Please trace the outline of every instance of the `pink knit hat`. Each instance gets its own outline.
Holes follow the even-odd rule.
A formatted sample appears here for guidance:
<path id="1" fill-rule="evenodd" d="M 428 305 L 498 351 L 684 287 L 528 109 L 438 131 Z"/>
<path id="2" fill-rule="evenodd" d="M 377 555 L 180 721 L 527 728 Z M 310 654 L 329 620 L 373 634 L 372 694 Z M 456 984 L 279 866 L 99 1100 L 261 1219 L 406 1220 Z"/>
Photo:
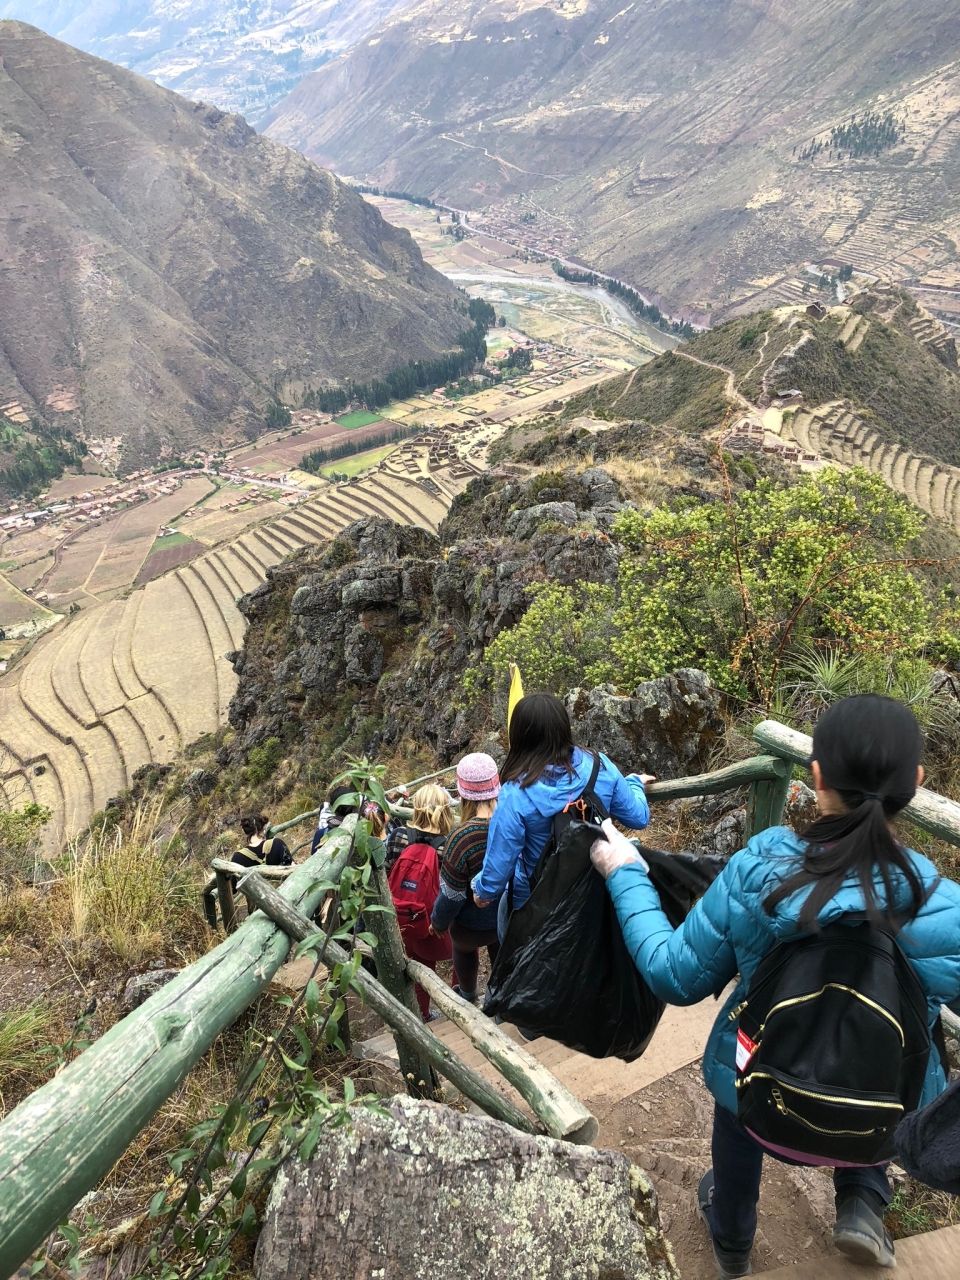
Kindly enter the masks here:
<path id="1" fill-rule="evenodd" d="M 498 797 L 500 790 L 500 782 L 496 763 L 490 755 L 478 752 L 465 755 L 458 764 L 456 772 L 458 793 L 462 799 L 476 801 L 490 800 Z"/>

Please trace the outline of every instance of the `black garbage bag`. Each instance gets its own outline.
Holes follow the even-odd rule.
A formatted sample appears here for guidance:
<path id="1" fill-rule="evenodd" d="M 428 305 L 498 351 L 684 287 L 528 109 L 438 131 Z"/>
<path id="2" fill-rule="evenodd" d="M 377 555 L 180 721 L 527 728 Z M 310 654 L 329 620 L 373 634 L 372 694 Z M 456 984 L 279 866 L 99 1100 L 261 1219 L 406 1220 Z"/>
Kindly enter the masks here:
<path id="1" fill-rule="evenodd" d="M 603 833 L 592 823 L 573 822 L 544 866 L 528 901 L 512 915 L 488 984 L 484 1012 L 522 1026 L 525 1031 L 546 1036 L 593 1057 L 617 1057 L 631 1062 L 644 1052 L 662 1016 L 664 1004 L 649 990 L 628 952 L 606 884 L 590 862 L 590 847 Z M 676 928 L 722 868 L 723 860 L 641 848 L 665 912 Z"/>

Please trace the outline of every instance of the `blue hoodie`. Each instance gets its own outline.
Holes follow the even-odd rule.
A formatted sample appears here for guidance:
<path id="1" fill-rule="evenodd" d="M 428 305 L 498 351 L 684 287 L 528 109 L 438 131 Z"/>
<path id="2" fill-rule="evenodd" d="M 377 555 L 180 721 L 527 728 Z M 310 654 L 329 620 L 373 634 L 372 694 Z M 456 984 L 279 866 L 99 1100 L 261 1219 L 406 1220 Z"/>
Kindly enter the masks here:
<path id="1" fill-rule="evenodd" d="M 670 1004 L 691 1005 L 720 992 L 738 974 L 737 984 L 718 1015 L 704 1052 L 703 1071 L 707 1087 L 721 1105 L 735 1114 L 737 1110 L 735 1081 L 736 1021 L 728 1016 L 742 1001 L 758 964 L 776 944 L 798 934 L 798 915 L 809 890 L 802 889 L 777 905 L 772 916 L 765 911 L 764 900 L 799 866 L 805 847 L 798 835 L 781 826 L 760 832 L 729 863 L 676 931 L 662 910 L 656 889 L 640 863 L 621 866 L 606 880 L 627 945 L 641 974 L 658 997 Z M 916 852 L 907 851 L 929 896 L 918 914 L 897 937 L 927 996 L 929 1027 L 934 1028 L 942 1006 L 960 995 L 960 886 L 939 876 L 933 863 Z M 857 877 L 849 878 L 817 916 L 823 925 L 865 910 L 864 896 Z M 938 1052 L 931 1051 L 921 1106 L 935 1099 L 947 1082 Z M 882 902 L 884 892 L 878 878 L 878 891 Z"/>
<path id="2" fill-rule="evenodd" d="M 524 789 L 515 781 L 503 784 L 491 823 L 483 867 L 471 883 L 476 899 L 495 901 L 502 895 L 512 876 L 514 887 L 513 908 L 521 906 L 531 895 L 529 880 L 550 837 L 553 817 L 581 795 L 589 780 L 594 756 L 576 746 L 573 755 L 573 776 L 560 767 L 551 767 L 531 786 Z M 630 829 L 640 830 L 649 822 L 649 808 L 642 784 L 637 776 L 625 777 L 605 755 L 600 753 L 601 767 L 595 787 L 596 795 L 613 817 Z"/>

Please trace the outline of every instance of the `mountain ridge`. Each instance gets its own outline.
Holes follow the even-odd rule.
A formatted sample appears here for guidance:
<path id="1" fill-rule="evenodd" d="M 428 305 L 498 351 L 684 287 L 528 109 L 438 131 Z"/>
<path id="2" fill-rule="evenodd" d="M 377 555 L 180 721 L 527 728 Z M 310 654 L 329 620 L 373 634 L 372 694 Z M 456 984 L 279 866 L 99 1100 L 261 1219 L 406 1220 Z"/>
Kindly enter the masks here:
<path id="1" fill-rule="evenodd" d="M 934 0 L 886 0 L 868 11 L 851 0 L 815 0 L 810 6 L 706 4 L 705 0 L 584 0 L 560 17 L 558 6 L 419 0 L 343 55 L 307 78 L 263 120 L 264 130 L 352 177 L 437 198 L 467 210 L 496 211 L 519 227 L 521 216 L 566 238 L 569 254 L 653 292 L 666 309 L 704 320 L 721 317 L 813 258 L 838 258 L 880 275 L 884 258 L 916 255 L 883 278 L 904 278 L 944 267 L 955 279 L 960 235 L 960 31 Z M 869 107 L 904 117 L 905 136 L 879 156 L 836 158 L 827 148 L 801 160 L 809 145 Z"/>
<path id="2" fill-rule="evenodd" d="M 245 116 L 252 124 L 305 74 L 350 45 L 387 17 L 403 0 L 202 0 L 185 5 L 174 0 L 132 0 L 124 4 L 87 0 L 31 0 L 28 15 L 22 0 L 0 0 L 0 18 L 24 18 L 61 40 L 122 65 L 190 97 Z"/>
<path id="3" fill-rule="evenodd" d="M 8 106 L 0 144 L 5 180 L 0 206 L 0 395 L 26 413 L 94 438 L 124 436 L 124 468 L 225 433 L 256 432 L 269 398 L 290 385 L 339 383 L 452 349 L 465 326 L 462 301 L 451 284 L 426 264 L 407 232 L 391 227 L 357 194 L 301 156 L 256 134 L 241 118 L 187 101 L 132 73 L 73 50 L 25 24 L 4 22 L 0 24 L 0 87 Z"/>

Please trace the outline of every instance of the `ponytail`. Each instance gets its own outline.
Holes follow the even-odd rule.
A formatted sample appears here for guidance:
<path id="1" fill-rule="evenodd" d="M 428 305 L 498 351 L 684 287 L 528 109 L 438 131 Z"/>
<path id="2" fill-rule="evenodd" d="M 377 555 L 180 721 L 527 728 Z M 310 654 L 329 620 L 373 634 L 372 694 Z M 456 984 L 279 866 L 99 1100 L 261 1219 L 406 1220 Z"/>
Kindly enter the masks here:
<path id="1" fill-rule="evenodd" d="M 873 923 L 896 930 L 915 917 L 926 901 L 927 892 L 904 847 L 896 841 L 888 824 L 887 804 L 877 795 L 861 796 L 859 804 L 849 793 L 839 793 L 844 802 L 852 805 L 845 813 L 818 818 L 804 834 L 806 846 L 801 867 L 768 896 L 764 903 L 765 912 L 772 915 L 779 904 L 804 888 L 812 886 L 803 904 L 798 921 L 802 931 L 815 931 L 820 912 L 852 874 L 856 874 L 864 899 L 868 916 Z M 909 892 L 907 905 L 897 902 L 901 895 L 895 882 L 895 872 L 901 873 Z M 882 902 L 877 892 L 877 872 L 883 887 Z"/>
<path id="2" fill-rule="evenodd" d="M 768 896 L 763 905 L 769 915 L 787 898 L 809 886 L 799 917 L 801 929 L 815 930 L 820 912 L 849 878 L 856 876 L 870 921 L 895 930 L 916 916 L 929 895 L 908 853 L 892 834 L 889 823 L 914 797 L 923 743 L 918 721 L 908 707 L 893 699 L 876 695 L 859 695 L 841 700 L 826 711 L 814 728 L 812 760 L 818 762 L 824 786 L 839 794 L 844 811 L 818 818 L 804 834 L 805 850 L 800 868 Z M 877 879 L 883 887 L 878 895 Z"/>

